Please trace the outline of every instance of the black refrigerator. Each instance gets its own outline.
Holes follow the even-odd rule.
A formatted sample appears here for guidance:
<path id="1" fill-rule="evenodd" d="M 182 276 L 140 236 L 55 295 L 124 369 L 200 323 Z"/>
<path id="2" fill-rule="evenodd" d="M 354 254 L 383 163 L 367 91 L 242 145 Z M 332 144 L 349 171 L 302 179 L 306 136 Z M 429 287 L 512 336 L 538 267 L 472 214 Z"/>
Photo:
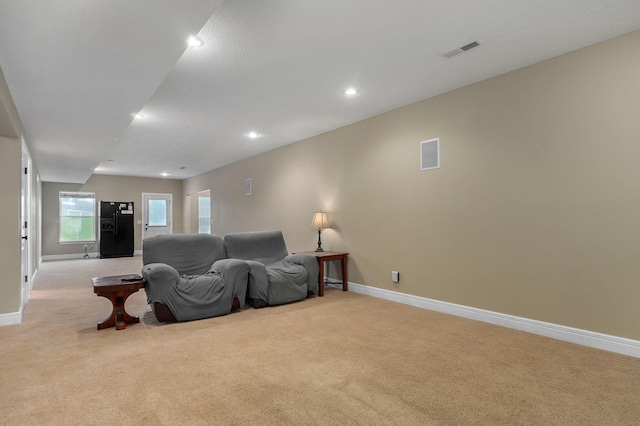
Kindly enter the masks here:
<path id="1" fill-rule="evenodd" d="M 120 202 L 100 201 L 100 258 L 133 256 L 134 252 L 134 212 L 133 202 Z"/>

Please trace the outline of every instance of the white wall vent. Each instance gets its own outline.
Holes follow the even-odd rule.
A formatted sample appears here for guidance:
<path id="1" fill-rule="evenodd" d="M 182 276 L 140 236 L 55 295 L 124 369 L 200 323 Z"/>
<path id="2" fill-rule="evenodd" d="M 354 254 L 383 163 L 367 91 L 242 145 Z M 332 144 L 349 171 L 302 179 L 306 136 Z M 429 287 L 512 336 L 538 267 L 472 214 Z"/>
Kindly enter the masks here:
<path id="1" fill-rule="evenodd" d="M 480 46 L 483 43 L 479 40 L 475 40 L 465 45 L 445 53 L 441 55 L 447 58 L 449 58 L 456 55 L 472 49 Z"/>
<path id="2" fill-rule="evenodd" d="M 245 195 L 251 195 L 252 193 L 252 179 L 250 178 L 245 180 Z"/>
<path id="3" fill-rule="evenodd" d="M 440 167 L 440 149 L 439 145 L 440 143 L 439 138 L 432 139 L 421 142 L 420 146 L 421 156 L 421 170 L 428 170 L 435 169 Z"/>

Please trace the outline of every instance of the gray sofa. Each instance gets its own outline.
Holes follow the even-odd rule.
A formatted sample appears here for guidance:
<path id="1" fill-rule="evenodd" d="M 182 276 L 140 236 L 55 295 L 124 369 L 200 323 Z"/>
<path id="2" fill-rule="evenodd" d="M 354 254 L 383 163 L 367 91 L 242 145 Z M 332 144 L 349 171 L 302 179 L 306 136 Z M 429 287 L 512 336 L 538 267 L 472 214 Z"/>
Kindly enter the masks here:
<path id="1" fill-rule="evenodd" d="M 143 264 L 142 275 L 146 282 L 145 289 L 147 301 L 152 307 L 159 321 L 167 321 L 174 320 L 183 321 L 206 318 L 228 314 L 235 308 L 242 308 L 245 303 L 249 268 L 246 262 L 235 259 L 226 259 L 224 242 L 219 236 L 207 234 L 175 234 L 151 237 L 143 240 Z"/>
<path id="2" fill-rule="evenodd" d="M 257 308 L 269 305 L 279 305 L 304 299 L 310 295 L 317 295 L 319 266 L 315 257 L 309 254 L 289 254 L 281 231 L 230 233 L 223 238 L 208 234 L 176 234 L 151 237 L 143 240 L 143 262 L 142 275 L 146 282 L 145 289 L 147 299 L 159 321 L 184 321 L 224 315 L 236 308 L 243 308 L 246 302 Z"/>
<path id="3" fill-rule="evenodd" d="M 247 302 L 255 308 L 263 307 L 269 305 L 279 305 L 304 299 L 310 295 L 318 295 L 318 280 L 319 266 L 315 256 L 301 253 L 289 255 L 282 232 L 278 231 L 267 231 L 263 232 L 251 232 L 227 234 L 224 238 L 227 258 L 241 259 L 246 261 L 250 268 L 247 295 Z"/>

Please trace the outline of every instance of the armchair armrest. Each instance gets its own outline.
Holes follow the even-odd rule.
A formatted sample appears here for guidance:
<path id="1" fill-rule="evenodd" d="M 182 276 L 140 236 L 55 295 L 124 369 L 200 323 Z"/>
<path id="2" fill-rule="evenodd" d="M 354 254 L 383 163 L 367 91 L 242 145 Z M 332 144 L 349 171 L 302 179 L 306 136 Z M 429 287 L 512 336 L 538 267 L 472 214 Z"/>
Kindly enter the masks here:
<path id="1" fill-rule="evenodd" d="M 269 300 L 269 281 L 266 266 L 260 262 L 252 260 L 247 260 L 245 261 L 249 268 L 248 293 L 247 298 L 249 304 L 255 308 L 260 308 L 267 305 L 266 301 Z"/>
<path id="2" fill-rule="evenodd" d="M 210 267 L 208 272 L 215 272 L 213 273 L 221 272 L 224 274 L 225 272 L 232 271 L 235 269 L 246 270 L 248 266 L 246 261 L 238 259 L 228 259 L 220 259 L 214 262 Z"/>
<path id="3" fill-rule="evenodd" d="M 213 263 L 208 272 L 222 276 L 225 282 L 230 285 L 234 285 L 234 289 L 233 296 L 238 299 L 240 309 L 244 307 L 246 296 L 250 270 L 249 264 L 246 261 L 238 259 L 220 259 Z"/>
<path id="4" fill-rule="evenodd" d="M 319 265 L 316 257 L 307 253 L 295 253 L 285 257 L 284 261 L 304 267 L 308 274 L 307 279 L 308 293 L 316 295 L 318 294 L 318 287 Z"/>
<path id="5" fill-rule="evenodd" d="M 146 282 L 145 288 L 145 292 L 147 296 L 147 303 L 161 302 L 164 300 L 164 296 L 174 288 L 180 280 L 180 276 L 176 269 L 164 263 L 151 263 L 143 266 L 141 273 Z"/>

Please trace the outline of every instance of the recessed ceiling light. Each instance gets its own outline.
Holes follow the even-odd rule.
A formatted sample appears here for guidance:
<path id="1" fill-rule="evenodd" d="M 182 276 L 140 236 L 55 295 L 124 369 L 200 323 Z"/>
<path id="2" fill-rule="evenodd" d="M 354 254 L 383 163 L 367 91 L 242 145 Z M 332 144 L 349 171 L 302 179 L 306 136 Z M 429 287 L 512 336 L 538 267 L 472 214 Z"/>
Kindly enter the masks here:
<path id="1" fill-rule="evenodd" d="M 254 139 L 258 137 L 259 137 L 259 135 L 258 133 L 254 131 L 250 131 L 247 135 L 248 137 Z"/>
<path id="2" fill-rule="evenodd" d="M 200 38 L 196 36 L 190 36 L 187 41 L 189 47 L 200 47 L 204 45 L 204 41 Z"/>
<path id="3" fill-rule="evenodd" d="M 144 115 L 141 113 L 135 113 L 133 114 L 132 114 L 134 118 L 139 119 L 144 118 Z"/>
<path id="4" fill-rule="evenodd" d="M 343 91 L 344 95 L 351 96 L 355 95 L 359 92 L 358 91 L 357 89 L 353 87 L 349 87 Z"/>
<path id="5" fill-rule="evenodd" d="M 164 177 L 166 177 L 170 175 L 166 172 L 164 172 L 160 174 Z"/>

